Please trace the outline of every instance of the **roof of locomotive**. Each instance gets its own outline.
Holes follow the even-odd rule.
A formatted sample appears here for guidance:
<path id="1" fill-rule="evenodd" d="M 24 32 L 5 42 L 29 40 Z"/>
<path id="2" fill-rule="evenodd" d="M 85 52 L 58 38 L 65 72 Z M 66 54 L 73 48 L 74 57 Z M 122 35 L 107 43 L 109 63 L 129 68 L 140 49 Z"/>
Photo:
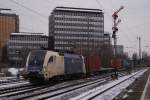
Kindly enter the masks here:
<path id="1" fill-rule="evenodd" d="M 37 51 L 41 51 L 46 52 L 50 54 L 50 53 L 55 55 L 64 56 L 65 55 L 67 57 L 73 57 L 82 56 L 74 53 L 62 52 L 58 51 L 60 52 L 49 50 L 43 50 L 39 49 L 41 50 L 32 50 L 31 52 Z"/>

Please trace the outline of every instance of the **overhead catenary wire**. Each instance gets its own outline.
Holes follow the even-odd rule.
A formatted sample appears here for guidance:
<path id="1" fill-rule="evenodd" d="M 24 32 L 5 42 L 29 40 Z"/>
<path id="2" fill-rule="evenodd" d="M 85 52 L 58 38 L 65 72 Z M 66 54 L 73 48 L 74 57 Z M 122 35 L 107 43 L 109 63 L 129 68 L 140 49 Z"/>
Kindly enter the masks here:
<path id="1" fill-rule="evenodd" d="M 96 0 L 96 2 L 97 2 L 99 6 L 101 6 L 104 11 L 108 16 L 108 17 L 112 17 L 112 15 L 107 12 L 106 11 L 106 10 L 102 4 L 101 5 L 100 1 Z M 129 40 L 130 42 L 129 38 L 127 38 Z M 130 36 L 126 36 L 128 37 Z"/>
<path id="2" fill-rule="evenodd" d="M 127 28 L 130 32 L 132 28 L 133 29 L 134 29 L 138 27 L 143 27 L 143 25 L 150 23 L 150 20 L 146 20 L 146 21 L 141 22 L 143 23 L 137 24 L 135 25 L 130 27 L 126 27 L 123 31 L 126 31 Z"/>
<path id="3" fill-rule="evenodd" d="M 38 15 L 45 19 L 49 18 L 47 17 L 49 16 L 44 16 L 44 15 L 28 7 L 22 4 L 21 4 L 18 2 L 14 0 L 8 0 L 18 5 L 19 6 L 20 6 L 28 10 L 29 11 Z"/>
<path id="4" fill-rule="evenodd" d="M 123 32 L 122 30 L 119 32 L 124 33 L 125 33 L 128 28 L 128 31 L 134 31 L 132 30 L 137 29 L 137 27 L 141 28 L 141 25 L 142 27 L 145 23 L 149 23 L 147 21 L 141 24 L 135 25 L 134 26 L 128 27 L 124 29 L 123 28 Z M 131 38 L 132 33 L 131 35 L 130 33 L 130 37 L 128 34 L 124 34 L 126 38 L 122 38 L 128 41 L 129 43 L 129 40 L 131 44 L 132 43 L 136 43 L 135 42 L 131 42 L 132 41 L 133 41 L 133 38 Z M 104 12 L 106 12 L 106 11 L 102 4 L 97 0 L 96 0 L 99 5 L 104 9 Z M 110 0 L 110 2 L 112 5 L 111 4 L 112 7 L 112 11 L 114 7 L 112 0 Z M 108 15 L 110 13 L 105 13 Z M 137 34 L 137 33 L 136 32 L 136 34 Z M 144 40 L 143 39 L 143 41 L 144 41 Z"/>
<path id="5" fill-rule="evenodd" d="M 121 33 L 125 33 L 128 28 L 128 31 L 133 31 L 131 30 L 137 29 L 137 27 L 143 28 L 142 27 L 144 24 L 149 22 L 150 21 L 145 21 L 147 22 L 144 22 L 140 24 L 135 25 L 130 27 L 124 28 L 126 29 L 121 30 Z M 127 36 L 124 36 L 128 38 L 124 38 L 122 39 L 126 39 L 130 41 L 134 39 L 130 39 L 132 34 L 131 33 L 129 37 L 128 34 L 123 34 Z"/>
<path id="6" fill-rule="evenodd" d="M 105 12 L 108 16 L 109 17 L 113 16 L 108 12 L 107 12 L 105 8 L 101 3 L 99 0 L 96 0 L 97 4 L 101 7 L 102 7 L 103 11 L 104 9 L 104 14 Z"/>
<path id="7" fill-rule="evenodd" d="M 22 4 L 17 2 L 18 1 L 12 0 L 8 0 L 10 1 L 28 10 L 39 15 L 40 16 L 45 19 L 46 18 L 47 20 L 47 16 L 45 16 L 38 12 L 30 8 L 25 6 L 25 5 Z M 107 15 L 111 16 L 110 13 L 106 12 L 106 10 L 99 0 L 96 0 L 96 1 L 100 7 L 101 6 L 104 10 L 104 13 L 105 11 Z M 50 0 L 46 1 L 49 2 L 49 1 Z M 111 1 L 112 1 L 113 0 L 111 0 Z M 24 13 L 24 15 L 25 15 L 25 14 Z M 131 29 L 132 29 L 132 28 L 131 27 Z M 130 31 L 130 30 L 129 29 L 129 31 Z"/>
<path id="8" fill-rule="evenodd" d="M 18 12 L 17 10 L 11 8 L 11 12 L 8 12 L 11 13 L 12 12 L 14 14 L 19 14 L 19 13 L 23 16 L 30 17 L 28 16 L 24 13 L 20 12 L 22 11 Z M 28 31 L 33 31 L 31 28 L 27 27 L 19 26 L 21 28 Z M 10 8 L 4 4 L 2 5 L 4 9 L 5 8 L 7 8 L 5 9 Z"/>
<path id="9" fill-rule="evenodd" d="M 112 15 L 106 11 L 106 10 L 102 4 L 101 4 L 99 0 L 96 0 L 97 4 L 101 7 L 102 7 L 102 8 L 104 11 L 108 16 L 108 17 L 112 17 Z M 127 38 L 125 38 L 129 41 L 133 40 L 132 39 L 131 40 L 127 34 L 125 34 Z M 112 0 L 111 0 L 111 4 L 112 2 Z M 113 8 L 113 5 L 112 6 Z"/>
<path id="10" fill-rule="evenodd" d="M 137 24 L 137 25 L 131 27 L 129 27 L 121 31 L 121 33 L 124 33 L 124 35 L 126 35 L 127 38 L 124 39 L 128 39 L 128 40 L 131 41 L 131 40 L 129 40 L 129 39 L 131 36 L 129 36 L 126 34 L 126 29 L 128 29 L 128 32 L 133 31 L 134 29 L 137 29 L 137 27 L 142 28 L 143 25 L 146 23 L 148 23 L 148 21 L 147 22 L 144 22 L 140 24 Z M 132 35 L 131 33 L 130 35 Z M 137 33 L 136 33 L 137 34 Z M 133 39 L 132 40 L 133 40 Z"/>
<path id="11" fill-rule="evenodd" d="M 30 17 L 25 13 L 24 13 L 20 10 L 18 10 L 11 8 L 11 12 L 15 14 L 21 14 L 23 16 Z M 4 3 L 3 6 L 3 8 L 9 8 L 8 4 L 7 7 Z M 13 2 L 13 4 L 14 4 L 14 3 Z"/>
<path id="12" fill-rule="evenodd" d="M 30 20 L 35 20 L 35 18 L 38 18 L 38 20 L 40 20 L 40 22 L 43 22 L 43 23 L 47 24 L 48 17 L 43 15 L 40 13 L 13 0 L 8 0 L 11 1 L 11 3 L 15 4 L 14 4 L 23 8 L 31 12 L 32 13 L 36 14 L 36 15 L 40 16 L 41 18 L 36 17 L 33 19 L 30 18 Z M 21 11 L 19 10 L 12 9 L 12 11 L 16 12 L 16 13 L 21 14 L 22 16 L 30 17 L 30 16 L 28 16 L 28 14 L 24 13 Z M 41 19 L 42 18 L 42 19 Z"/>
<path id="13" fill-rule="evenodd" d="M 112 0 L 109 1 L 111 2 L 109 2 L 111 6 L 113 12 L 114 6 Z"/>

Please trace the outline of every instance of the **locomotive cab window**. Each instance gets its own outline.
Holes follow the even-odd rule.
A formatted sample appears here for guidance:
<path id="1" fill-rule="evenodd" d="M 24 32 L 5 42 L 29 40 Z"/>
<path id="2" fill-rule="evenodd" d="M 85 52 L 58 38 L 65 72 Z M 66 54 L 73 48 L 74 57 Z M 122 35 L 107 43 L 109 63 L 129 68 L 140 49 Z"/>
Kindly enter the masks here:
<path id="1" fill-rule="evenodd" d="M 49 59 L 48 63 L 55 63 L 56 59 L 56 56 L 51 56 Z"/>
<path id="2" fill-rule="evenodd" d="M 53 56 L 52 55 L 49 59 L 48 63 L 52 63 L 54 59 L 53 60 Z"/>
<path id="3" fill-rule="evenodd" d="M 47 51 L 34 51 L 32 52 L 31 53 L 29 59 L 29 60 L 28 64 L 34 66 L 39 66 L 43 65 L 44 60 L 46 52 Z"/>

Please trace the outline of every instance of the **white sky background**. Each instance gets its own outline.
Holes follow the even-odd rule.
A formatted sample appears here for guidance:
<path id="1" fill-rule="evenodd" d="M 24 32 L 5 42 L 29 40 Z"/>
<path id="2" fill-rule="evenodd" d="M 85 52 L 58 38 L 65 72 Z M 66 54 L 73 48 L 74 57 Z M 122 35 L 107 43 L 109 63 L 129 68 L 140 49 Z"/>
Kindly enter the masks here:
<path id="1" fill-rule="evenodd" d="M 123 44 L 125 47 L 125 51 L 130 53 L 131 54 L 134 52 L 138 53 L 138 43 L 137 36 L 141 36 L 142 40 L 142 50 L 150 53 L 150 47 L 143 47 L 146 46 L 150 46 L 150 18 L 150 0 L 0 0 L 0 8 L 11 8 L 13 13 L 15 13 L 19 15 L 20 19 L 20 31 L 23 32 L 41 32 L 47 34 L 48 34 L 48 17 L 53 9 L 57 6 L 82 7 L 80 8 L 95 8 L 102 9 L 104 12 L 105 19 L 104 17 L 105 31 L 113 32 L 112 31 L 112 18 L 111 16 L 115 10 L 119 9 L 119 8 L 122 4 L 125 8 L 119 13 L 119 17 L 120 17 L 122 21 L 119 25 L 119 31 L 117 34 L 118 40 L 118 44 Z M 25 8 L 19 5 L 19 4 L 24 6 L 28 8 Z M 31 9 L 35 11 L 33 13 Z M 15 2 L 20 3 L 16 4 Z M 126 48 L 126 47 L 130 47 L 131 48 Z"/>

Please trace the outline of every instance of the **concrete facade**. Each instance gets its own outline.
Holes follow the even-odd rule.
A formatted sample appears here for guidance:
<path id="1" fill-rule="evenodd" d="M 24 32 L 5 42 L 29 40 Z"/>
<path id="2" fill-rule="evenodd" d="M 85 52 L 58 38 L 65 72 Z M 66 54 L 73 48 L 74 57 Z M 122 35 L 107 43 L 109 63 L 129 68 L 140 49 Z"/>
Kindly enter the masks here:
<path id="1" fill-rule="evenodd" d="M 46 36 L 42 33 L 13 33 L 10 35 L 10 39 L 7 45 L 7 54 L 9 61 L 15 62 L 15 61 L 19 60 L 23 57 L 24 59 L 24 56 L 27 56 L 30 50 L 41 49 L 46 48 L 47 50 L 48 46 L 48 36 Z"/>
<path id="2" fill-rule="evenodd" d="M 19 16 L 15 14 L 1 13 L 0 14 L 0 62 L 3 61 L 7 60 L 6 59 L 6 54 L 5 49 L 6 51 L 6 45 L 10 37 L 10 33 L 15 32 L 19 32 Z"/>
<path id="3" fill-rule="evenodd" d="M 103 44 L 104 28 L 104 16 L 102 10 L 98 9 L 89 9 L 81 8 L 63 7 L 56 7 L 51 14 L 49 18 L 49 35 L 54 37 L 54 48 L 55 50 L 74 51 L 84 55 L 95 52 L 99 52 L 100 49 Z"/>

